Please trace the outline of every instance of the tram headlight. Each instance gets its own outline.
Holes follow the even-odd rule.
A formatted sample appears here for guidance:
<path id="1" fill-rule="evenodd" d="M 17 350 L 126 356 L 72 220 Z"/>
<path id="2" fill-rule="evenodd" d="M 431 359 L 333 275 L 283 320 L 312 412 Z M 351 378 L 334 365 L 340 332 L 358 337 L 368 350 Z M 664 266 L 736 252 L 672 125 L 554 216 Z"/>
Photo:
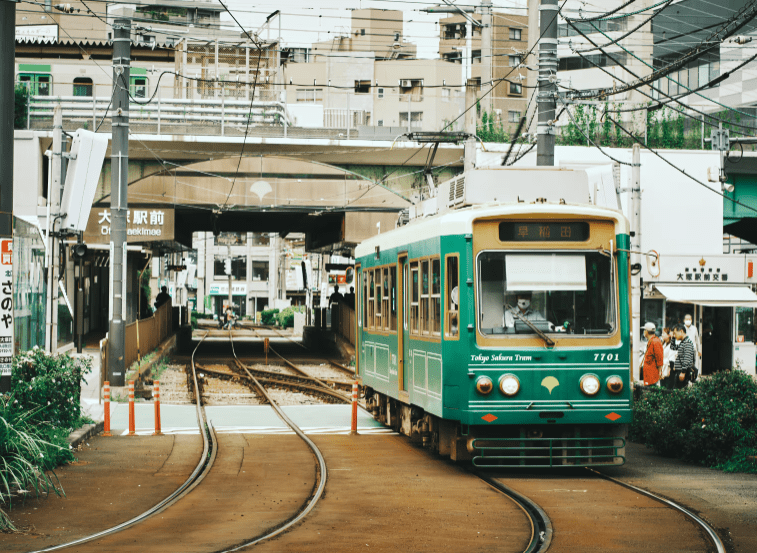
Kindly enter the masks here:
<path id="1" fill-rule="evenodd" d="M 586 374 L 581 378 L 580 383 L 580 387 L 581 391 L 587 395 L 591 396 L 595 395 L 599 392 L 600 388 L 600 384 L 599 380 L 595 375 L 591 374 Z"/>
<path id="2" fill-rule="evenodd" d="M 487 376 L 480 376 L 476 381 L 476 389 L 480 394 L 484 395 L 488 395 L 492 391 L 493 387 L 493 383 L 491 379 Z"/>
<path id="3" fill-rule="evenodd" d="M 623 388 L 623 382 L 620 376 L 614 375 L 607 379 L 606 384 L 608 390 L 612 393 L 616 394 L 621 392 Z"/>
<path id="4" fill-rule="evenodd" d="M 499 386 L 502 393 L 507 396 L 513 396 L 517 394 L 520 388 L 520 384 L 518 379 L 515 375 L 511 374 L 505 374 L 500 378 L 499 382 Z"/>

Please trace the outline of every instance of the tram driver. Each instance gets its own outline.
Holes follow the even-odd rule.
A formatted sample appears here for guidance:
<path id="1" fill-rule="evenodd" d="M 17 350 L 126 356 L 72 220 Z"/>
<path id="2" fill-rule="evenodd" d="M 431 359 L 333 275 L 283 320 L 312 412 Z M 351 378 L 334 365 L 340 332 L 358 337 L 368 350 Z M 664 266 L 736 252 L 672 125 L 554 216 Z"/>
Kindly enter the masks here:
<path id="1" fill-rule="evenodd" d="M 543 321 L 548 325 L 550 330 L 554 329 L 552 323 L 547 322 L 543 315 L 538 311 L 531 309 L 532 292 L 528 291 L 521 291 L 517 293 L 517 305 L 508 309 L 505 306 L 503 317 L 503 326 L 506 332 L 514 332 L 515 325 L 515 321 L 519 319 L 531 321 Z"/>

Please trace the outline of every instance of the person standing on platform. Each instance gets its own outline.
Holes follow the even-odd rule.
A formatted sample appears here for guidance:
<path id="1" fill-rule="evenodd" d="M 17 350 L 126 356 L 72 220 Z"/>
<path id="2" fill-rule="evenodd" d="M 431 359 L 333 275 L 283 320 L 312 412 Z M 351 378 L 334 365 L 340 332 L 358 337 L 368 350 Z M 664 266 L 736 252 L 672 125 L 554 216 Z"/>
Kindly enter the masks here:
<path id="1" fill-rule="evenodd" d="M 643 380 L 645 386 L 654 386 L 659 382 L 664 361 L 664 356 L 662 343 L 655 333 L 655 323 L 647 322 L 644 328 L 644 334 L 647 340 L 647 345 L 644 357 L 643 370 Z"/>
<path id="2" fill-rule="evenodd" d="M 696 380 L 701 366 L 702 349 L 701 344 L 701 340 L 696 325 L 691 324 L 693 320 L 691 314 L 686 314 L 684 320 L 685 330 L 687 335 L 690 339 L 695 349 L 694 364 L 695 371 L 690 375 L 692 380 Z"/>
<path id="3" fill-rule="evenodd" d="M 674 327 L 674 333 L 679 341 L 673 376 L 674 380 L 673 385 L 674 390 L 686 387 L 691 380 L 691 376 L 695 368 L 694 361 L 696 353 L 695 348 L 693 343 L 687 334 L 686 327 L 679 324 Z"/>
<path id="4" fill-rule="evenodd" d="M 338 303 L 343 299 L 343 295 L 339 292 L 339 287 L 340 286 L 336 285 L 334 287 L 334 291 L 329 298 L 329 305 L 336 303 Z"/>
<path id="5" fill-rule="evenodd" d="M 663 350 L 663 365 L 660 382 L 661 386 L 667 389 L 672 389 L 673 382 L 672 375 L 676 354 L 677 353 L 675 340 L 669 327 L 664 327 L 662 332 L 661 339 Z"/>

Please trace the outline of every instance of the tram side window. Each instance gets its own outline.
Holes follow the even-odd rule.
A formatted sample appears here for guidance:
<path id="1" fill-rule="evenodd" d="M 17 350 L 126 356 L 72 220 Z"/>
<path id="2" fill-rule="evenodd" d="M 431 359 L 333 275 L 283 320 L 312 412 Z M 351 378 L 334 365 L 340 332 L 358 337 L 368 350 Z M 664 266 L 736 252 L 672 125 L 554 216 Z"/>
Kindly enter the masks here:
<path id="1" fill-rule="evenodd" d="M 374 301 L 375 297 L 374 273 L 372 270 L 368 270 L 368 299 L 367 303 L 368 309 L 367 328 L 374 328 L 375 314 L 375 305 Z"/>
<path id="2" fill-rule="evenodd" d="M 429 286 L 429 261 L 424 259 L 421 263 L 421 290 L 420 301 L 421 323 L 421 334 L 425 335 L 429 334 Z"/>
<path id="3" fill-rule="evenodd" d="M 382 274 L 381 268 L 374 271 L 375 275 L 375 286 L 376 290 L 375 303 L 375 310 L 376 314 L 374 327 L 378 330 L 383 329 L 383 316 L 382 307 L 383 297 Z"/>
<path id="4" fill-rule="evenodd" d="M 440 258 L 435 258 L 431 260 L 431 292 L 430 303 L 431 315 L 430 319 L 431 325 L 431 334 L 439 336 L 441 332 L 441 285 L 440 262 Z"/>
<path id="5" fill-rule="evenodd" d="M 93 82 L 91 78 L 81 77 L 74 79 L 73 84 L 73 96 L 91 97 L 93 94 Z"/>
<path id="6" fill-rule="evenodd" d="M 445 292 L 447 295 L 446 302 L 445 335 L 451 337 L 456 337 L 459 333 L 459 267 L 458 269 L 459 258 L 455 256 L 449 256 L 446 260 L 446 285 Z"/>
<path id="7" fill-rule="evenodd" d="M 367 280 L 368 276 L 368 271 L 364 270 L 362 273 L 362 296 L 360 300 L 360 306 L 362 311 L 363 323 L 363 328 L 366 329 L 368 328 L 368 312 L 367 307 L 368 289 Z"/>
<path id="8" fill-rule="evenodd" d="M 397 295 L 396 291 L 397 287 L 396 270 L 396 266 L 392 266 L 389 271 L 390 281 L 390 307 L 391 311 L 390 320 L 390 330 L 394 331 L 397 330 Z"/>
<path id="9" fill-rule="evenodd" d="M 391 317 L 389 308 L 390 302 L 390 286 L 389 271 L 388 267 L 383 268 L 382 282 L 383 286 L 382 303 L 382 313 L 383 315 L 382 326 L 384 330 L 390 330 L 390 321 Z"/>
<path id="10" fill-rule="evenodd" d="M 418 262 L 411 262 L 411 297 L 410 320 L 411 318 L 410 329 L 411 333 L 419 334 L 420 326 L 420 311 L 419 307 L 420 297 L 420 290 L 419 271 Z"/>

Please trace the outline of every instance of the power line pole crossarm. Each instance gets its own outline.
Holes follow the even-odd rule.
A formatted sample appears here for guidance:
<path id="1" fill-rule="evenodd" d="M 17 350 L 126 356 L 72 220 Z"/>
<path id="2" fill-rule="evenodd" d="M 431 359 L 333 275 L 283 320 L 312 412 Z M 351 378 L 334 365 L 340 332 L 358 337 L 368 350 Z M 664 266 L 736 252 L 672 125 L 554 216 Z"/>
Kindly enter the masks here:
<path id="1" fill-rule="evenodd" d="M 116 19 L 114 23 L 113 56 L 112 62 L 114 86 L 112 114 L 111 179 L 111 204 L 110 285 L 108 367 L 109 382 L 114 386 L 123 386 L 125 382 L 125 352 L 127 249 L 127 222 L 129 102 L 128 90 L 130 76 L 131 22 L 125 19 Z"/>

